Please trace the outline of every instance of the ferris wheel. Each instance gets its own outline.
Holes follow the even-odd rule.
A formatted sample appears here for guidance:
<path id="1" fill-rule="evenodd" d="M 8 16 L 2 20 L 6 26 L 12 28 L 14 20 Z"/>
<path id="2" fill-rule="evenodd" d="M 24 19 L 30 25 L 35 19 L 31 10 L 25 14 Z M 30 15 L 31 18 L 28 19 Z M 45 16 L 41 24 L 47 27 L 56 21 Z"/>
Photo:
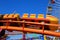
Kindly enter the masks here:
<path id="1" fill-rule="evenodd" d="M 51 0 L 53 1 L 49 0 L 47 10 L 47 14 L 50 14 L 58 18 L 59 20 L 59 24 L 60 22 L 60 16 L 59 18 L 60 14 L 60 0 Z"/>
<path id="2" fill-rule="evenodd" d="M 59 20 L 59 24 L 60 22 L 60 0 L 49 0 L 47 10 L 47 14 L 52 15 L 58 18 Z M 54 37 L 54 39 L 52 40 L 59 40 L 59 38 L 58 37 Z M 60 32 L 60 30 L 56 30 L 59 32 Z"/>

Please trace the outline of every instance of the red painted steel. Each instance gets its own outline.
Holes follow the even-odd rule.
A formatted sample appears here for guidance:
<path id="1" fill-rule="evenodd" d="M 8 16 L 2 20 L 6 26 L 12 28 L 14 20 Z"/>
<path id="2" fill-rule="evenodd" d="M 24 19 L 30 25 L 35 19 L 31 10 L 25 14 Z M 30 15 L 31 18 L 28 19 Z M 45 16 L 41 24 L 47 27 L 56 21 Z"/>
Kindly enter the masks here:
<path id="1" fill-rule="evenodd" d="M 23 40 L 26 40 L 25 37 L 24 26 L 25 28 L 25 23 L 23 23 Z M 24 20 L 23 19 L 23 21 L 24 21 Z"/>
<path id="2" fill-rule="evenodd" d="M 40 25 L 44 25 L 55 26 L 59 27 L 60 25 L 60 24 L 53 24 L 43 23 L 33 22 L 21 21 L 7 21 L 9 22 L 13 22 L 24 23 L 31 24 Z M 6 21 L 0 21 L 1 22 L 8 22 Z"/>
<path id="3" fill-rule="evenodd" d="M 23 27 L 18 27 L 8 26 L 8 28 L 5 26 L 0 26 L 0 28 L 8 30 L 14 30 L 19 31 L 23 31 Z M 24 28 L 24 32 L 29 32 L 34 33 L 43 34 L 43 30 L 33 29 L 28 28 Z M 44 30 L 44 34 L 47 35 L 55 36 L 60 37 L 60 32 L 57 32 Z"/>

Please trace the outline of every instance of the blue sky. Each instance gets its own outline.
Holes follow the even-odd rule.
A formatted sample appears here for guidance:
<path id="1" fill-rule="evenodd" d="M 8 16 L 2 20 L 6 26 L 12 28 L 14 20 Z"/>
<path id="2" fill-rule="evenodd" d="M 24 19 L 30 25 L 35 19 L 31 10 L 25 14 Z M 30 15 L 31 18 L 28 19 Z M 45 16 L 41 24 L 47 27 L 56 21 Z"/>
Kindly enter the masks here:
<path id="1" fill-rule="evenodd" d="M 41 13 L 45 14 L 46 12 L 47 7 L 48 3 L 48 0 L 0 0 L 0 13 L 3 14 L 9 13 L 9 14 L 14 12 L 15 10 L 15 12 L 21 14 L 19 15 L 23 15 L 25 13 L 31 14 L 32 13 L 38 14 Z"/>

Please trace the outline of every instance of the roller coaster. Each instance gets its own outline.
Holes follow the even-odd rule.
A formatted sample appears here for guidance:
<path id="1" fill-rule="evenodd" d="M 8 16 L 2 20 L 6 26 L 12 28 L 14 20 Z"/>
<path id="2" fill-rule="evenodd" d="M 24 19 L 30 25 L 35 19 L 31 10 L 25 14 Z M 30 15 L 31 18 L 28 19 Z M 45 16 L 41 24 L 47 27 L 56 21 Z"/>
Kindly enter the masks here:
<path id="1" fill-rule="evenodd" d="M 3 37 L 5 34 L 5 30 L 7 30 L 11 32 L 14 31 L 18 31 L 22 32 L 23 36 L 24 37 L 20 40 L 26 40 L 25 35 L 25 34 L 30 33 L 34 33 L 46 35 L 55 36 L 56 37 L 60 37 L 60 32 L 55 32 L 56 30 L 60 29 L 59 19 L 57 17 L 50 15 L 52 10 L 52 7 L 50 6 L 48 6 L 48 14 L 46 14 L 46 18 L 45 19 L 43 14 L 38 14 L 38 17 L 36 14 L 32 14 L 28 15 L 30 14 L 24 14 L 21 18 L 19 14 L 6 14 L 2 15 L 1 13 L 0 18 L 0 37 Z M 53 5 L 55 2 L 54 0 L 50 0 Z"/>
<path id="2" fill-rule="evenodd" d="M 45 19 L 43 14 L 38 14 L 38 17 L 36 19 L 36 14 L 30 14 L 30 17 L 28 14 L 24 14 L 21 19 L 20 15 L 19 17 L 19 14 L 6 14 L 4 15 L 0 15 L 0 29 L 2 29 L 0 32 L 1 35 L 0 36 L 1 38 L 4 34 L 5 36 L 5 30 L 12 31 L 22 31 L 23 35 L 23 39 L 25 40 L 24 36 L 25 38 L 25 35 L 23 34 L 30 33 L 35 33 L 40 34 L 49 35 L 53 36 L 60 37 L 60 32 L 55 32 L 55 30 L 57 30 L 60 25 L 58 24 L 59 20 L 55 17 L 50 15 L 46 15 L 46 17 Z"/>

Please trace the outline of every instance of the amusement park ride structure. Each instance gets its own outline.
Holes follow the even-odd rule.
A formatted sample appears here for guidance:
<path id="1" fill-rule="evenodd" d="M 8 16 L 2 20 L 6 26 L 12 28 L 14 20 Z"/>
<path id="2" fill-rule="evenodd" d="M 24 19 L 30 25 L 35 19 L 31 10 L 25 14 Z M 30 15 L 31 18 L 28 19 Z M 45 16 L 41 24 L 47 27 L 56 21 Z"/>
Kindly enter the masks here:
<path id="1" fill-rule="evenodd" d="M 45 19 L 43 14 L 38 14 L 38 17 L 36 19 L 36 14 L 30 14 L 30 17 L 28 14 L 24 14 L 21 18 L 19 15 L 20 14 L 6 14 L 4 15 L 0 15 L 0 29 L 2 29 L 0 32 L 1 35 L 0 36 L 1 37 L 5 34 L 5 30 L 12 31 L 22 31 L 23 33 L 23 40 L 25 40 L 25 34 L 29 32 L 30 33 L 35 33 L 39 34 L 48 35 L 59 37 L 60 37 L 60 32 L 55 32 L 55 30 L 57 30 L 60 25 L 59 23 L 58 25 L 59 19 L 53 16 L 47 14 Z M 53 0 L 51 0 L 52 5 L 54 3 L 56 2 Z M 51 12 L 51 7 L 49 7 L 48 8 Z"/>
<path id="2" fill-rule="evenodd" d="M 33 33 L 44 34 L 54 36 L 60 37 L 60 33 L 56 32 L 53 31 L 57 30 L 60 25 L 58 23 L 58 19 L 50 15 L 47 15 L 47 18 L 45 19 L 42 14 L 38 15 L 38 18 L 34 18 L 37 16 L 35 14 L 31 14 L 29 19 L 28 17 L 27 19 L 28 15 L 26 13 L 25 15 L 24 13 L 23 18 L 19 18 L 18 14 L 12 14 L 8 15 L 6 13 L 3 17 L 3 19 L 0 19 L 0 23 L 3 25 L 0 25 L 0 28 L 3 29 L 11 31 L 12 30 L 21 31 L 25 33 L 29 32 Z M 17 21 L 17 19 L 18 19 L 18 20 Z"/>

